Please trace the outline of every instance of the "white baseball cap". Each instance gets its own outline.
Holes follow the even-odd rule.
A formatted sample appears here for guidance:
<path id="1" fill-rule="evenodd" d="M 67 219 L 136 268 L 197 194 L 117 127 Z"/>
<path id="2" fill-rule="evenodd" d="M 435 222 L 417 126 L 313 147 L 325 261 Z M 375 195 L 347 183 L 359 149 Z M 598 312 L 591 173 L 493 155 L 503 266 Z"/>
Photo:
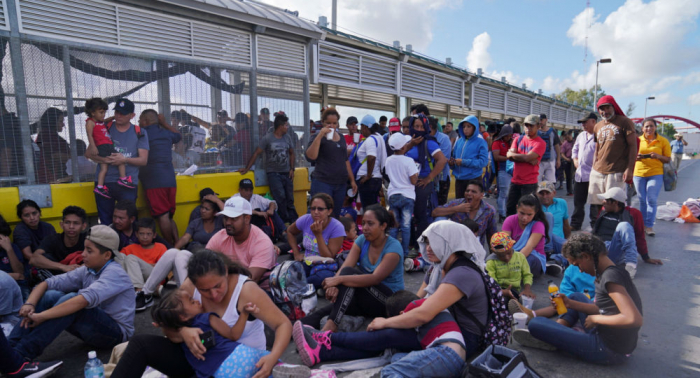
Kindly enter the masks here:
<path id="1" fill-rule="evenodd" d="M 601 194 L 597 194 L 597 196 L 600 200 L 613 199 L 619 202 L 626 202 L 627 198 L 627 196 L 625 192 L 622 188 L 617 187 L 613 187 L 608 189 L 605 193 Z"/>
<path id="2" fill-rule="evenodd" d="M 399 150 L 405 146 L 411 139 L 410 135 L 406 135 L 399 133 L 394 133 L 389 137 L 389 141 L 388 142 L 390 147 L 395 151 Z"/>
<path id="3" fill-rule="evenodd" d="M 230 218 L 235 218 L 241 215 L 252 215 L 252 207 L 250 203 L 244 198 L 239 196 L 228 198 L 228 200 L 225 203 L 224 209 L 216 215 L 223 215 Z"/>

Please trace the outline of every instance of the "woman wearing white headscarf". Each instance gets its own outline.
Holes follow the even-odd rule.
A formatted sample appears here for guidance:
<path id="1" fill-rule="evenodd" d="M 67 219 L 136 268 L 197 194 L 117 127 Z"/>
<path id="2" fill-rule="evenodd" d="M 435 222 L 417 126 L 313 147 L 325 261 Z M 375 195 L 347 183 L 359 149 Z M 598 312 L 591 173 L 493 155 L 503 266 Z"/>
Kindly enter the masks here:
<path id="1" fill-rule="evenodd" d="M 432 263 L 432 267 L 418 293 L 422 297 L 428 296 L 424 304 L 413 310 L 392 318 L 376 318 L 368 327 L 368 331 L 390 328 L 404 329 L 417 327 L 429 322 L 441 311 L 448 310 L 455 318 L 463 335 L 466 345 L 467 359 L 478 351 L 478 339 L 482 333 L 482 325 L 486 324 L 488 311 L 488 299 L 480 270 L 484 270 L 486 253 L 473 232 L 463 225 L 450 221 L 439 221 L 430 225 L 419 238 L 419 246 L 424 259 Z"/>

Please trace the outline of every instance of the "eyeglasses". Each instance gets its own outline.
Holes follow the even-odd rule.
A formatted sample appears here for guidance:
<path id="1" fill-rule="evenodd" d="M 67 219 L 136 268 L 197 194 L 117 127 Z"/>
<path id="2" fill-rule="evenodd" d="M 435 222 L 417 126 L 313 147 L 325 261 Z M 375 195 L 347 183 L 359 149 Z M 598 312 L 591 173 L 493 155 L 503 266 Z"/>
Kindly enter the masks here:
<path id="1" fill-rule="evenodd" d="M 328 210 L 328 208 L 326 207 L 310 207 L 309 210 L 312 211 L 320 211 L 318 212 Z"/>

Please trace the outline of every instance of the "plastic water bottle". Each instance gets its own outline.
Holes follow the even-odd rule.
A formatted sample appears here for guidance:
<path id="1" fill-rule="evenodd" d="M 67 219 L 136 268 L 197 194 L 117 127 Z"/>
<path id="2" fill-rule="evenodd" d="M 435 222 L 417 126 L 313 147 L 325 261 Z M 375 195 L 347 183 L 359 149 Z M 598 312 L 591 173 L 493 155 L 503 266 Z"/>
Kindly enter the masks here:
<path id="1" fill-rule="evenodd" d="M 548 289 L 549 293 L 555 304 L 556 310 L 559 315 L 561 315 L 567 312 L 567 309 L 564 304 L 563 299 L 559 297 L 559 289 L 557 285 L 551 280 L 549 282 Z"/>
<path id="2" fill-rule="evenodd" d="M 89 359 L 85 366 L 84 370 L 84 374 L 85 378 L 104 378 L 104 367 L 101 361 L 97 357 L 95 351 L 91 351 L 87 354 Z"/>

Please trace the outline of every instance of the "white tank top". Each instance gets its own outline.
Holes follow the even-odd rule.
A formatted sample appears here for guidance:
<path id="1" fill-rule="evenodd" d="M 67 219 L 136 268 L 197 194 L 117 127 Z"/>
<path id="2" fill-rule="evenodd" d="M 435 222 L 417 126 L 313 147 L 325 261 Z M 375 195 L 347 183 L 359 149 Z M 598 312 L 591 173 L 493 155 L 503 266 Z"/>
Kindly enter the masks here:
<path id="1" fill-rule="evenodd" d="M 244 331 L 241 337 L 237 342 L 253 348 L 264 350 L 266 349 L 266 340 L 264 330 L 264 324 L 261 320 L 257 319 L 253 321 L 247 321 Z M 231 327 L 236 324 L 240 315 L 237 310 L 237 305 L 242 288 L 244 284 L 249 278 L 244 275 L 238 275 L 238 282 L 231 297 L 229 304 L 222 318 L 225 323 Z M 201 296 L 197 289 L 195 288 L 193 296 L 194 299 L 201 302 Z"/>

